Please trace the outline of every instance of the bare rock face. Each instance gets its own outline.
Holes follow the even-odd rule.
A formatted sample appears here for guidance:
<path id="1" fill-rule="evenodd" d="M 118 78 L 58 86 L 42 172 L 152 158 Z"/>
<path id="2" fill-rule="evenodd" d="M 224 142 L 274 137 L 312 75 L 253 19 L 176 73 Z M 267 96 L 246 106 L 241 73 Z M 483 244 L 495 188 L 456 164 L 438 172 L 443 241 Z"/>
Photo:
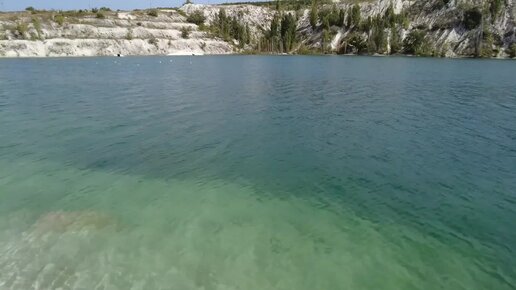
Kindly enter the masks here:
<path id="1" fill-rule="evenodd" d="M 224 9 L 227 16 L 239 19 L 240 22 L 249 25 L 251 32 L 255 37 L 261 35 L 262 32 L 270 28 L 270 24 L 274 16 L 275 11 L 265 7 L 244 4 L 240 5 L 217 5 L 195 4 L 185 4 L 179 9 L 188 15 L 200 10 L 206 18 L 206 22 L 208 25 L 212 24 L 220 10 Z"/>
<path id="2" fill-rule="evenodd" d="M 177 55 L 228 54 L 234 51 L 233 46 L 221 40 L 210 37 L 207 33 L 199 30 L 197 26 L 186 22 L 186 18 L 174 10 L 160 10 L 158 16 L 152 16 L 140 11 L 111 13 L 106 13 L 102 19 L 89 14 L 81 14 L 59 18 L 55 12 L 40 12 L 33 14 L 26 12 L 0 14 L 0 56 L 9 57 L 85 56 L 142 55 Z M 188 30 L 188 36 L 182 36 L 182 30 Z"/>

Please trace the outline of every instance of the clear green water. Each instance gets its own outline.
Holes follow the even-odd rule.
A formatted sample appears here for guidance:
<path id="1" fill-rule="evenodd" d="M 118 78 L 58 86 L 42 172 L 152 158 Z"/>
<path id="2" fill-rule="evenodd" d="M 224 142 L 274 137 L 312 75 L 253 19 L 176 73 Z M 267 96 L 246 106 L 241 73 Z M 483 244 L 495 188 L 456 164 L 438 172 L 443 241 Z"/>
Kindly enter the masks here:
<path id="1" fill-rule="evenodd" d="M 451 60 L 400 58 L 331 57 L 230 57 L 116 58 L 14 60 L 0 61 L 0 289 L 335 289 L 515 289 L 516 280 L 516 63 L 509 61 Z"/>

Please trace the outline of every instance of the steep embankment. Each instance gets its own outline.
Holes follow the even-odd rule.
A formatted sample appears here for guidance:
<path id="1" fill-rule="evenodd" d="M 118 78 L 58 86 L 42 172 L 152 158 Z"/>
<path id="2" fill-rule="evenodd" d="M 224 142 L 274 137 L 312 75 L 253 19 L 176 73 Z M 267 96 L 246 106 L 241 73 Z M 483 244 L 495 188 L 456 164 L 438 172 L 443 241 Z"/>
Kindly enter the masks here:
<path id="1" fill-rule="evenodd" d="M 233 52 L 233 47 L 226 42 L 209 37 L 205 32 L 199 31 L 197 25 L 186 23 L 186 17 L 174 10 L 160 10 L 157 14 L 139 11 L 114 13 L 106 11 L 101 13 L 81 12 L 72 12 L 64 13 L 41 11 L 0 14 L 0 56 L 11 57 L 79 56 L 117 55 L 115 54 L 132 55 L 202 54 L 225 54 Z"/>
<path id="2" fill-rule="evenodd" d="M 343 0 L 329 4 L 309 5 L 294 1 L 284 1 L 266 6 L 234 5 L 229 6 L 199 5 L 192 4 L 184 6 L 180 9 L 188 14 L 201 11 L 209 24 L 221 22 L 216 12 L 223 8 L 226 15 L 249 25 L 254 39 L 253 48 L 263 52 L 371 54 L 411 54 L 453 57 L 472 56 L 495 57 L 514 57 L 516 53 L 515 3 L 510 0 L 395 0 L 361 1 Z M 293 17 L 295 34 L 290 32 L 288 14 Z"/>
<path id="3" fill-rule="evenodd" d="M 351 54 L 409 54 L 454 57 L 472 56 L 495 57 L 516 57 L 516 46 L 515 3 L 511 0 L 389 0 L 368 1 L 344 0 L 339 2 L 315 5 L 310 5 L 308 1 L 285 0 L 280 2 L 225 5 L 186 4 L 177 10 L 170 9 L 150 11 L 112 12 L 93 13 L 76 11 L 70 12 L 25 12 L 0 14 L 0 56 L 79 56 L 124 54 L 129 55 L 184 54 L 224 54 L 250 51 L 265 53 L 328 53 Z"/>

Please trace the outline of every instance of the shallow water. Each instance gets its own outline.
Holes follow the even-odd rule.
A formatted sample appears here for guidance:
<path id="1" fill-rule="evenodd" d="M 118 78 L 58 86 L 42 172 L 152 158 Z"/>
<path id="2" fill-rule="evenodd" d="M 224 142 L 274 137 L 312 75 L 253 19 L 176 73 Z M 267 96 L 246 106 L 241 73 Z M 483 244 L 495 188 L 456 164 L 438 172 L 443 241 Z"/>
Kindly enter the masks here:
<path id="1" fill-rule="evenodd" d="M 43 59 L 1 60 L 0 68 L 0 289 L 313 289 L 514 289 L 516 285 L 516 101 L 515 62 L 504 61 L 347 57 L 267 57 L 233 56 L 217 57 Z"/>

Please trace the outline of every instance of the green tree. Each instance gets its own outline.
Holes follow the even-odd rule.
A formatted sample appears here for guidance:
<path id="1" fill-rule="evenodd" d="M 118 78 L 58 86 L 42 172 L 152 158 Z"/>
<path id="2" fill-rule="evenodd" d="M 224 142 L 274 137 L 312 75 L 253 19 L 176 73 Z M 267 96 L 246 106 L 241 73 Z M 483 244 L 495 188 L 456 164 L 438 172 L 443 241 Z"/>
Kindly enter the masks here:
<path id="1" fill-rule="evenodd" d="M 480 52 L 480 56 L 483 57 L 492 57 L 493 55 L 493 48 L 494 38 L 492 33 L 486 30 L 485 30 L 482 35 L 483 35 L 483 40 L 481 44 Z"/>
<path id="2" fill-rule="evenodd" d="M 345 26 L 348 28 L 351 28 L 352 24 L 352 8 L 349 8 L 347 11 L 346 15 L 347 15 Z"/>
<path id="3" fill-rule="evenodd" d="M 339 11 L 338 24 L 339 22 L 338 26 L 344 26 L 345 18 L 345 13 L 344 9 L 340 9 Z"/>
<path id="4" fill-rule="evenodd" d="M 314 29 L 317 25 L 318 17 L 318 7 L 317 0 L 312 0 L 312 4 L 309 16 L 310 20 L 310 24 Z"/>
<path id="5" fill-rule="evenodd" d="M 234 39 L 238 41 L 241 48 L 242 47 L 250 42 L 250 32 L 249 28 L 242 24 L 237 17 L 227 16 L 225 9 L 219 9 L 219 13 L 216 15 L 212 25 L 209 29 L 214 34 L 222 38 L 227 41 Z"/>
<path id="6" fill-rule="evenodd" d="M 398 29 L 395 28 L 397 27 L 392 27 L 390 33 L 391 37 L 390 38 L 390 52 L 391 54 L 395 54 L 400 52 L 402 47 L 401 42 L 401 38 Z"/>
<path id="7" fill-rule="evenodd" d="M 329 31 L 330 29 L 330 24 L 329 15 L 325 15 L 322 19 L 322 24 L 323 30 L 325 30 Z"/>
<path id="8" fill-rule="evenodd" d="M 502 0 L 490 0 L 489 5 L 489 11 L 492 17 L 493 18 L 491 18 L 493 22 L 497 19 L 498 15 L 499 15 L 502 8 L 503 4 Z"/>
<path id="9" fill-rule="evenodd" d="M 351 26 L 357 27 L 360 23 L 361 19 L 361 15 L 360 6 L 357 4 L 355 4 L 352 9 L 351 16 Z"/>
<path id="10" fill-rule="evenodd" d="M 374 45 L 374 51 L 369 51 L 372 53 L 376 52 L 379 53 L 384 53 L 386 52 L 387 44 L 387 39 L 383 24 L 380 24 L 380 23 L 375 25 L 371 33 L 370 39 L 373 41 Z"/>
<path id="11" fill-rule="evenodd" d="M 296 40 L 296 20 L 292 14 L 288 13 L 283 16 L 281 23 L 281 26 L 280 33 L 282 41 L 283 47 L 284 52 L 288 52 L 291 51 Z"/>
<path id="12" fill-rule="evenodd" d="M 360 24 L 359 26 L 359 30 L 363 32 L 367 32 L 368 33 L 371 29 L 372 31 L 373 25 L 373 20 L 370 15 L 368 18 L 363 20 Z"/>
<path id="13" fill-rule="evenodd" d="M 328 30 L 327 29 L 323 29 L 322 39 L 321 44 L 321 51 L 324 53 L 326 53 L 327 50 L 330 42 L 330 35 Z"/>
<path id="14" fill-rule="evenodd" d="M 270 43 L 270 47 L 274 52 L 278 49 L 280 41 L 279 33 L 280 25 L 280 20 L 278 14 L 275 14 L 271 22 L 271 24 L 269 33 L 268 42 Z"/>
<path id="15" fill-rule="evenodd" d="M 391 3 L 387 9 L 384 16 L 385 22 L 387 27 L 394 27 L 396 23 L 396 14 L 394 13 L 394 9 L 392 3 Z"/>

